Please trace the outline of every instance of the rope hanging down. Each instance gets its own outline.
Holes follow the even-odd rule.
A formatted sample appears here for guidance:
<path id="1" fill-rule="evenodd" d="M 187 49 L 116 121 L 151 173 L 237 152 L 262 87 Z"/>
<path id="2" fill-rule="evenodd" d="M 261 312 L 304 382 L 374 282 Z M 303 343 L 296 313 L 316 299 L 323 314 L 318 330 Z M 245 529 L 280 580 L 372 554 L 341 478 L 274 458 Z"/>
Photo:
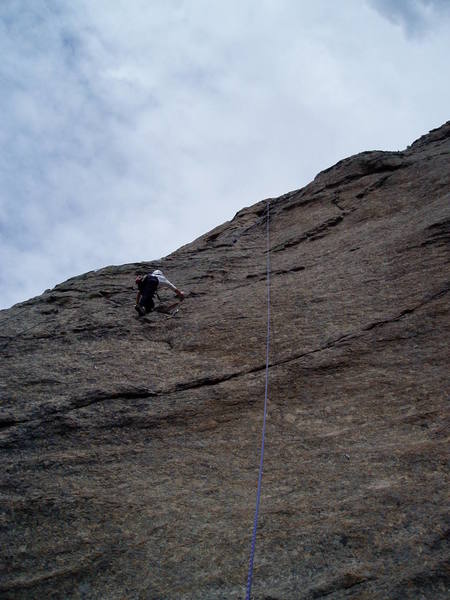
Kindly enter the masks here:
<path id="1" fill-rule="evenodd" d="M 256 503 L 250 556 L 246 592 L 246 600 L 250 600 L 251 596 L 251 592 L 253 575 L 253 568 L 259 512 L 261 494 L 264 454 L 267 409 L 268 401 L 269 356 L 270 344 L 270 201 L 267 199 L 266 224 L 267 266 L 267 326 L 266 349 L 265 387 L 264 413 L 260 455 L 260 462 L 258 479 Z"/>

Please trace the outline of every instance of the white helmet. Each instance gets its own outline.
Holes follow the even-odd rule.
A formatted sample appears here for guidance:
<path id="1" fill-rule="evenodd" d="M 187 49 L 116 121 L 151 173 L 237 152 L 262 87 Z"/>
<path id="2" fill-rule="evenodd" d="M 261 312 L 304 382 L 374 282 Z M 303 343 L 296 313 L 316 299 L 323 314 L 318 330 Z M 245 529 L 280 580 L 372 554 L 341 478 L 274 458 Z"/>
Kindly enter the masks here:
<path id="1" fill-rule="evenodd" d="M 158 276 L 163 276 L 163 274 L 161 270 L 157 269 L 152 272 L 152 275 L 156 276 L 160 275 Z"/>

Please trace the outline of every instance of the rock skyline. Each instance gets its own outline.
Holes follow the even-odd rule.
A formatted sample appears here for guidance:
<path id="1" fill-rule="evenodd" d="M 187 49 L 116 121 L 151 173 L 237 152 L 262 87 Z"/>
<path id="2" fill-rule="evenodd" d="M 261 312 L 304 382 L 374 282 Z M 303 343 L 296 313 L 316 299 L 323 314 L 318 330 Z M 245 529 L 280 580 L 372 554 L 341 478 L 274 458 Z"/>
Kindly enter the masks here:
<path id="1" fill-rule="evenodd" d="M 235 217 L 161 260 L 109 267 L 75 277 L 38 296 L 0 313 L 0 444 L 2 455 L 0 510 L 0 597 L 7 599 L 209 600 L 244 598 L 256 491 L 263 410 L 266 336 L 266 235 L 267 199 L 238 212 Z M 447 599 L 450 591 L 448 536 L 449 347 L 450 129 L 449 121 L 400 152 L 367 151 L 345 159 L 321 173 L 306 187 L 270 200 L 271 339 L 266 450 L 252 596 L 253 600 L 344 599 L 370 600 Z M 157 312 L 140 319 L 134 311 L 134 277 L 159 267 L 187 296 L 174 317 Z"/>

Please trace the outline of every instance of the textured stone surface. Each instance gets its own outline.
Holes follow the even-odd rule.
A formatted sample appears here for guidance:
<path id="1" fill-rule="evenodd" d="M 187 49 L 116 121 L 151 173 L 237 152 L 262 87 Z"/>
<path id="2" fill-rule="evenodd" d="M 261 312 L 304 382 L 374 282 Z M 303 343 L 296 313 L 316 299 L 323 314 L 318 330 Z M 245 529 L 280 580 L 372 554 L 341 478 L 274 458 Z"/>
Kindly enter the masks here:
<path id="1" fill-rule="evenodd" d="M 265 201 L 240 211 L 235 218 L 160 261 L 107 268 L 76 277 L 31 300 L 0 313 L 0 441 L 2 456 L 0 483 L 0 597 L 8 599 L 235 599 L 244 597 L 255 499 L 264 392 L 266 313 Z M 450 126 L 449 122 L 401 152 L 368 152 L 346 159 L 321 174 L 309 186 L 271 201 L 272 345 L 265 467 L 253 586 L 255 600 L 448 598 L 449 588 L 448 557 L 448 317 L 450 210 Z M 188 296 L 173 319 L 157 313 L 140 320 L 133 309 L 135 275 L 159 266 Z"/>

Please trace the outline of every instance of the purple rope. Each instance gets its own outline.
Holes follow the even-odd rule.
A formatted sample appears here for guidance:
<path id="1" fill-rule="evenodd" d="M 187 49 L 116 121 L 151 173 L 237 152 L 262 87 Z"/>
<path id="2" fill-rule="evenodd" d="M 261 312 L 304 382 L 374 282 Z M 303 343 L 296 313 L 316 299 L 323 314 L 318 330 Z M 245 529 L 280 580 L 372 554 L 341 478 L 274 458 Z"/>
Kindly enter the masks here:
<path id="1" fill-rule="evenodd" d="M 265 383 L 264 415 L 260 455 L 260 461 L 257 490 L 256 506 L 255 510 L 253 530 L 246 591 L 246 600 L 250 600 L 251 596 L 251 592 L 253 575 L 253 569 L 256 540 L 261 493 L 263 468 L 267 410 L 268 398 L 269 359 L 270 341 L 270 230 L 269 226 L 270 222 L 269 215 L 270 200 L 267 200 L 267 223 L 266 232 L 267 254 L 267 321 L 266 356 Z"/>

